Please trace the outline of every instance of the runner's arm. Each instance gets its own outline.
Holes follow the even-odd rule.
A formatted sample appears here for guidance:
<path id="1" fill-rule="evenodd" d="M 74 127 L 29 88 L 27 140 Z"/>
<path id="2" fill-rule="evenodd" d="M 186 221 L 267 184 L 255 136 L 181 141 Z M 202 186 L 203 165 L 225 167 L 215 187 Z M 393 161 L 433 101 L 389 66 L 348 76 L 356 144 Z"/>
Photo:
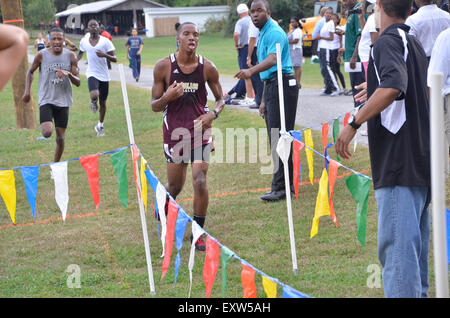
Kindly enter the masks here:
<path id="1" fill-rule="evenodd" d="M 14 74 L 17 68 L 21 62 L 23 57 L 26 53 L 29 37 L 27 33 L 22 29 L 18 27 L 0 24 L 0 90 L 2 90 L 9 80 Z"/>
<path id="2" fill-rule="evenodd" d="M 223 98 L 223 93 L 221 85 L 219 81 L 219 74 L 217 69 L 215 65 L 210 61 L 206 60 L 205 63 L 205 77 L 208 84 L 215 98 L 215 102 L 214 109 L 218 115 L 224 109 L 225 105 Z"/>
<path id="3" fill-rule="evenodd" d="M 69 73 L 69 78 L 72 84 L 73 84 L 78 87 L 80 86 L 79 70 L 78 66 L 78 62 L 77 58 L 73 52 L 70 54 L 71 64 L 71 73 Z"/>
<path id="4" fill-rule="evenodd" d="M 40 66 L 42 59 L 42 53 L 38 52 L 38 53 L 35 57 L 32 64 L 28 70 L 27 72 L 26 79 L 24 94 L 21 99 L 26 103 L 30 101 L 31 97 L 31 86 L 33 79 L 33 74 L 36 69 Z"/>

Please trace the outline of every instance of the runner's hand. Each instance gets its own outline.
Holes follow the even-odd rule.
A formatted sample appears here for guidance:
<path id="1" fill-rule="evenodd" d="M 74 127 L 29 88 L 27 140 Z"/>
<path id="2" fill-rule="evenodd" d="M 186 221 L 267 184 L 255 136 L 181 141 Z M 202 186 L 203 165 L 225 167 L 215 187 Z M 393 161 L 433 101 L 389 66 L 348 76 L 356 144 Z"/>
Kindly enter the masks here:
<path id="1" fill-rule="evenodd" d="M 364 82 L 362 84 L 355 86 L 356 89 L 361 91 L 355 95 L 355 101 L 359 103 L 362 103 L 367 101 L 367 84 L 368 83 Z"/>
<path id="2" fill-rule="evenodd" d="M 31 97 L 30 93 L 25 92 L 23 96 L 22 95 L 22 100 L 24 103 L 28 103 L 30 101 Z"/>
<path id="3" fill-rule="evenodd" d="M 167 89 L 165 94 L 169 102 L 173 101 L 183 96 L 184 91 L 183 87 L 183 83 L 177 83 L 175 80 Z"/>
<path id="4" fill-rule="evenodd" d="M 57 69 L 56 72 L 59 79 L 61 79 L 68 76 L 69 74 L 69 72 L 65 70 Z"/>
<path id="5" fill-rule="evenodd" d="M 200 130 L 204 131 L 212 127 L 212 123 L 215 118 L 215 116 L 214 112 L 209 112 L 205 114 L 203 114 L 196 119 L 194 121 L 194 129 L 196 130 Z"/>
<path id="6" fill-rule="evenodd" d="M 104 57 L 106 57 L 106 53 L 102 52 L 104 51 L 98 50 L 97 49 L 96 54 L 97 56 L 101 58 Z"/>

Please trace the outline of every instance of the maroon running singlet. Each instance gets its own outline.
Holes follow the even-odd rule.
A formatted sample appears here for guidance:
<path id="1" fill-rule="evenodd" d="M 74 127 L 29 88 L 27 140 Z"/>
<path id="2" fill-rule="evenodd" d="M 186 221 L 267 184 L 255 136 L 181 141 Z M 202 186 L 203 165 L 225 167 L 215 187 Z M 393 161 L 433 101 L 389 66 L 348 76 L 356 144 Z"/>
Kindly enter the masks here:
<path id="1" fill-rule="evenodd" d="M 168 162 L 173 162 L 173 157 L 188 156 L 195 149 L 206 145 L 212 142 L 212 139 L 210 131 L 202 134 L 201 130 L 194 133 L 194 120 L 201 115 L 209 112 L 207 101 L 207 91 L 204 76 L 204 60 L 202 56 L 198 55 L 198 66 L 191 74 L 184 74 L 178 65 L 174 53 L 169 56 L 171 63 L 171 72 L 169 86 L 175 81 L 178 83 L 183 83 L 184 93 L 180 98 L 168 103 L 163 112 L 163 127 L 164 149 L 166 158 Z M 183 148 L 181 141 L 185 141 L 184 147 L 190 140 L 188 148 Z"/>

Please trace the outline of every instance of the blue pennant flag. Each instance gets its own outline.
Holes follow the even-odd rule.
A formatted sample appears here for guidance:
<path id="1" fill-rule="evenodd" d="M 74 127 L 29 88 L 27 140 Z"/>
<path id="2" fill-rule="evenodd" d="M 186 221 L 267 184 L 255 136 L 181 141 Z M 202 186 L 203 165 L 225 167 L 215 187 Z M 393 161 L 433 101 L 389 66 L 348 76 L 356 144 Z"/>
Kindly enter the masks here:
<path id="1" fill-rule="evenodd" d="M 155 196 L 155 217 L 157 220 L 159 219 L 158 214 L 159 213 L 158 208 L 157 200 L 156 196 L 157 186 L 159 182 L 157 178 L 153 175 L 153 173 L 147 170 L 144 171 L 147 179 L 154 192 Z M 157 221 L 157 231 L 158 237 L 160 237 L 159 230 L 159 224 Z"/>
<path id="2" fill-rule="evenodd" d="M 327 155 L 328 148 L 329 148 L 335 144 L 333 143 L 331 143 L 327 145 L 324 151 L 325 163 L 325 167 L 328 172 L 328 163 L 329 165 L 328 154 Z"/>
<path id="3" fill-rule="evenodd" d="M 293 131 L 289 131 L 289 132 L 293 138 L 297 139 L 298 141 L 302 141 L 302 133 L 300 131 L 296 131 L 292 130 Z"/>
<path id="4" fill-rule="evenodd" d="M 35 219 L 35 207 L 37 191 L 38 183 L 39 170 L 39 166 L 34 166 L 32 167 L 21 167 L 21 172 L 25 185 L 26 192 L 28 201 L 30 206 L 32 210 L 33 219 Z"/>
<path id="5" fill-rule="evenodd" d="M 284 285 L 283 288 L 282 294 L 282 298 L 310 298 L 310 296 L 303 294 L 292 288 L 290 286 Z"/>
<path id="6" fill-rule="evenodd" d="M 187 223 L 191 221 L 188 217 L 186 213 L 181 206 L 178 206 L 179 210 L 175 228 L 176 242 L 177 254 L 175 262 L 175 274 L 174 285 L 176 284 L 178 272 L 180 265 L 180 252 L 181 248 L 182 248 L 184 235 L 187 224 Z"/>

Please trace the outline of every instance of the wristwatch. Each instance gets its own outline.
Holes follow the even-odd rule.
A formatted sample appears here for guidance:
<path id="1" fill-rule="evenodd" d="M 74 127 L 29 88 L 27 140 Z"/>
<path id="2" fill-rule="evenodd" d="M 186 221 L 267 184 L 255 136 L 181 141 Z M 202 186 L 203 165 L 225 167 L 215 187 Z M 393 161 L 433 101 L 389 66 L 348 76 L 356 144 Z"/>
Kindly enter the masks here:
<path id="1" fill-rule="evenodd" d="M 355 119 L 354 115 L 352 115 L 349 117 L 348 124 L 356 130 L 357 130 L 362 126 L 359 124 L 355 123 Z"/>
<path id="2" fill-rule="evenodd" d="M 215 108 L 213 111 L 215 115 L 215 118 L 218 118 L 219 116 L 219 114 L 217 110 Z"/>

